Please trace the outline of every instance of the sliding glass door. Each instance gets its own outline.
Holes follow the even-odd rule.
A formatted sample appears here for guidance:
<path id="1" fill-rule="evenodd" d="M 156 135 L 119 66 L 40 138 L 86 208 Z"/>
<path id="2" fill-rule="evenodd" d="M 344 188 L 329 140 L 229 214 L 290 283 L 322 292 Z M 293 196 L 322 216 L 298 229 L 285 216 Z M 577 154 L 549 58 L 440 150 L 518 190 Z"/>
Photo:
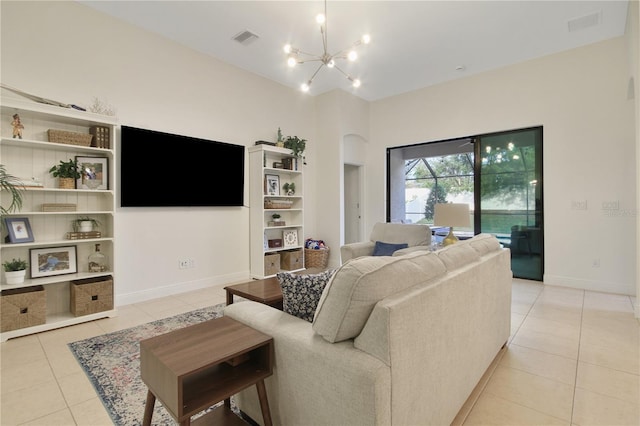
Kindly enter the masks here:
<path id="1" fill-rule="evenodd" d="M 544 266 L 543 222 L 542 147 L 542 127 L 533 128 L 482 135 L 475 138 L 475 206 L 474 227 L 476 231 L 494 234 L 500 239 L 504 246 L 510 248 L 512 260 L 511 265 L 515 277 L 542 281 Z"/>

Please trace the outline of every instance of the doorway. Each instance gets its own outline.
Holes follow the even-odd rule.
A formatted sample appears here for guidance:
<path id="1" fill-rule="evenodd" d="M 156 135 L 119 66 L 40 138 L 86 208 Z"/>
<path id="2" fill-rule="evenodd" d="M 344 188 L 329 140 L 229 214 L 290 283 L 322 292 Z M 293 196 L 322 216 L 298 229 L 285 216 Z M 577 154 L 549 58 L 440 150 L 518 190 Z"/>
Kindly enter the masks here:
<path id="1" fill-rule="evenodd" d="M 348 164 L 344 164 L 344 244 L 347 244 L 362 241 L 361 200 L 361 166 Z"/>

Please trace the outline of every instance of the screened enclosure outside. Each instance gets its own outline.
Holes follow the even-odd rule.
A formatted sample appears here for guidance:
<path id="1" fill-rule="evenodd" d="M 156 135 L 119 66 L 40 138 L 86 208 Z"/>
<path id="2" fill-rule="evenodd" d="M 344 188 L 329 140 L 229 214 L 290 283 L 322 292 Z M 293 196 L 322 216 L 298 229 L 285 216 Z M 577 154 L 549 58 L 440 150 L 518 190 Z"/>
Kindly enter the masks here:
<path id="1" fill-rule="evenodd" d="M 434 227 L 434 206 L 438 203 L 468 203 L 471 214 L 468 227 L 455 228 L 457 232 L 473 233 L 474 187 L 474 162 L 473 143 L 468 139 L 457 140 L 389 149 L 390 160 L 398 166 L 389 172 L 395 176 L 389 183 L 394 192 L 390 196 L 393 200 L 391 221 L 407 223 L 423 223 Z"/>

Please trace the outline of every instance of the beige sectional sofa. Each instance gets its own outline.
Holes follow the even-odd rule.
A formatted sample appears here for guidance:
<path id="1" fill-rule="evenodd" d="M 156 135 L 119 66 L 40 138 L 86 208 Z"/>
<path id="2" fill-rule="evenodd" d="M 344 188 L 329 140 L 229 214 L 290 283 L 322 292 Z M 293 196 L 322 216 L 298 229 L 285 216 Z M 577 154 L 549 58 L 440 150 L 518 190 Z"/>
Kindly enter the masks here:
<path id="1" fill-rule="evenodd" d="M 449 425 L 510 335 L 511 275 L 509 249 L 502 249 L 495 237 L 483 234 L 435 252 L 418 251 L 399 256 L 361 257 L 348 261 L 338 269 L 324 289 L 312 323 L 259 303 L 247 301 L 227 306 L 223 313 L 274 337 L 275 359 L 274 375 L 265 381 L 273 422 L 277 425 Z M 235 400 L 241 410 L 261 424 L 262 418 L 256 391 L 252 388 L 237 394 Z"/>

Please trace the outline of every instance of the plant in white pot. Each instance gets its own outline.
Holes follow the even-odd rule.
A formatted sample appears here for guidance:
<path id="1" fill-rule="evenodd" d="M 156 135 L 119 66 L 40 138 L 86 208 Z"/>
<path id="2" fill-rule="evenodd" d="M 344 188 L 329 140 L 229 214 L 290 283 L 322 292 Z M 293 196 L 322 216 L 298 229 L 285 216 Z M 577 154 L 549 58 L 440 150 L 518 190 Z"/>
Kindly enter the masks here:
<path id="1" fill-rule="evenodd" d="M 79 232 L 91 232 L 96 228 L 100 226 L 100 222 L 96 219 L 87 216 L 83 216 L 73 220 L 72 224 L 74 231 Z"/>
<path id="2" fill-rule="evenodd" d="M 7 261 L 3 262 L 3 266 L 5 273 L 5 280 L 7 284 L 20 284 L 24 282 L 26 274 L 28 263 L 20 258 L 16 259 L 14 257 L 11 261 Z"/>

